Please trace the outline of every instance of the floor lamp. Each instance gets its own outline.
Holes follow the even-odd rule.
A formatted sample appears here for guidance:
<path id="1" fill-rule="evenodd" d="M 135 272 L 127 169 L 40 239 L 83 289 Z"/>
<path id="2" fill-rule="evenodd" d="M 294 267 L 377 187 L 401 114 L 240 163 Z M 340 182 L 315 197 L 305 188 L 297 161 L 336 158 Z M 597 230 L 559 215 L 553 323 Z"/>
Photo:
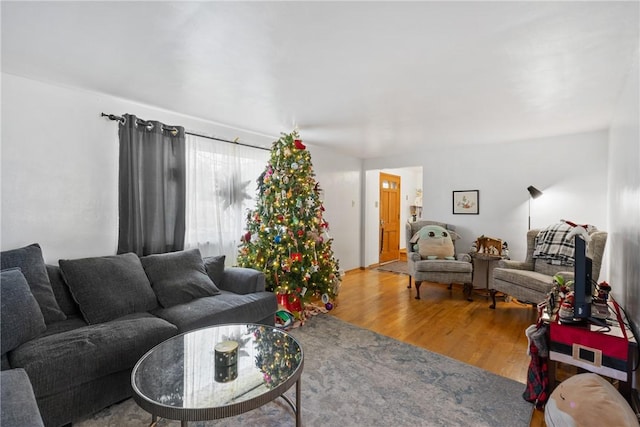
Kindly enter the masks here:
<path id="1" fill-rule="evenodd" d="M 530 195 L 529 202 L 529 207 L 528 226 L 528 230 L 532 229 L 531 228 L 531 199 L 535 199 L 539 197 L 543 194 L 542 191 L 539 190 L 533 186 L 528 186 L 527 189 Z"/>

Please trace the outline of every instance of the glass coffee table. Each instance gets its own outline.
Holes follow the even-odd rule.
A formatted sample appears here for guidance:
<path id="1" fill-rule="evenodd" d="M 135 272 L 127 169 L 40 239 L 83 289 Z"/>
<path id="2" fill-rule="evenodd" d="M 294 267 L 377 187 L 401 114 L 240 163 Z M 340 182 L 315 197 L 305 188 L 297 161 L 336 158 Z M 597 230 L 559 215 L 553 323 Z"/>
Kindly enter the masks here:
<path id="1" fill-rule="evenodd" d="M 293 409 L 296 419 L 296 426 L 301 426 L 300 401 L 301 397 L 300 382 L 304 361 L 302 348 L 294 338 L 283 330 L 269 326 L 254 324 L 230 324 L 205 328 L 178 335 L 158 345 L 144 355 L 137 363 L 132 372 L 133 397 L 137 404 L 152 415 L 152 426 L 156 423 L 158 417 L 180 421 L 183 427 L 190 421 L 213 420 L 238 415 L 261 406 L 281 396 Z M 295 404 L 284 393 L 296 383 Z"/>

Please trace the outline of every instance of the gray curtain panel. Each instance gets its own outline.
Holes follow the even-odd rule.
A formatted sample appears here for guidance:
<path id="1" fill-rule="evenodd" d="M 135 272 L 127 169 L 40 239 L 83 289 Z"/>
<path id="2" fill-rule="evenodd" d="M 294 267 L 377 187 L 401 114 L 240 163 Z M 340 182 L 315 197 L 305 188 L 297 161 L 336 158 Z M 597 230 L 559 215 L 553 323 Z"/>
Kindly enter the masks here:
<path id="1" fill-rule="evenodd" d="M 183 127 L 165 125 L 156 121 L 144 121 L 133 115 L 125 114 L 119 126 L 119 230 L 118 253 L 133 252 L 140 256 L 175 251 L 184 249 L 186 185 L 185 134 Z"/>

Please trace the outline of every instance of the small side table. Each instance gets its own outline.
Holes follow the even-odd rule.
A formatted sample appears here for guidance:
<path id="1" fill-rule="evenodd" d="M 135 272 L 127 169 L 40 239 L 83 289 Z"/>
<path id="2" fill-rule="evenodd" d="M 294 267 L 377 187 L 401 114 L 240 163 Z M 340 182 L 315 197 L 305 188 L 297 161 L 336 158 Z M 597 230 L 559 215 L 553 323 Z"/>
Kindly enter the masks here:
<path id="1" fill-rule="evenodd" d="M 492 272 L 498 262 L 502 257 L 498 255 L 493 255 L 482 253 L 477 253 L 473 252 L 469 254 L 472 258 L 473 266 L 472 280 L 474 291 L 480 289 L 479 293 L 484 297 L 488 298 L 490 294 L 489 289 L 489 285 L 491 281 Z"/>
<path id="2" fill-rule="evenodd" d="M 549 376 L 550 382 L 549 392 L 553 391 L 557 384 L 556 371 L 558 362 L 578 367 L 578 372 L 591 372 L 617 380 L 619 385 L 618 389 L 623 396 L 630 402 L 637 355 L 637 343 L 632 331 L 628 325 L 629 321 L 614 299 L 610 295 L 608 304 L 610 313 L 615 315 L 606 320 L 607 327 L 587 323 L 578 325 L 572 324 L 563 324 L 561 320 L 554 318 L 550 320 L 549 331 L 550 350 L 549 355 Z"/>

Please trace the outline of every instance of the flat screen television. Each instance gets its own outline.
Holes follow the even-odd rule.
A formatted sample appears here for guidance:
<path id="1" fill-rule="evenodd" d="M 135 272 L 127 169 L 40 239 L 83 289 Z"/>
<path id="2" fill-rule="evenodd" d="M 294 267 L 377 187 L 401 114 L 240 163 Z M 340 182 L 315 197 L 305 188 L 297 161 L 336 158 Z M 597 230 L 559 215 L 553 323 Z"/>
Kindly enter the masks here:
<path id="1" fill-rule="evenodd" d="M 593 291 L 592 282 L 592 260 L 587 256 L 586 249 L 586 241 L 579 236 L 575 236 L 574 291 L 574 319 L 591 319 L 591 307 Z"/>

